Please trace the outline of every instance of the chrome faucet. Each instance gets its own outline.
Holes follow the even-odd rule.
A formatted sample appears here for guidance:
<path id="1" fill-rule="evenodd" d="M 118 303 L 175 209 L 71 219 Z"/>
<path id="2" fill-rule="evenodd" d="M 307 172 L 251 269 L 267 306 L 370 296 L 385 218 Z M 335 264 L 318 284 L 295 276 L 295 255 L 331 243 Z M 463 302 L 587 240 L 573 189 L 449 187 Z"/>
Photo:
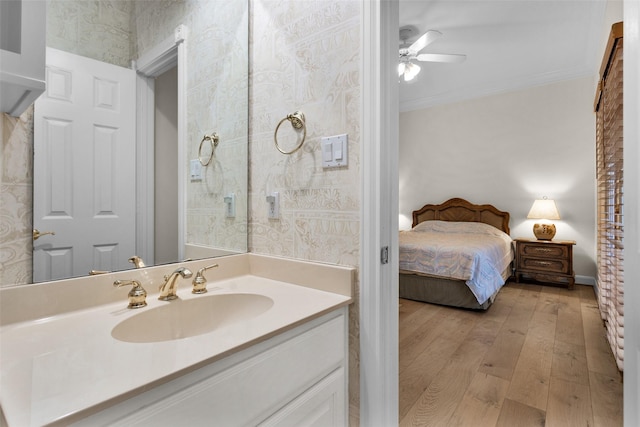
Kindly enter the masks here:
<path id="1" fill-rule="evenodd" d="M 164 275 L 164 283 L 160 287 L 160 295 L 158 299 L 162 301 L 169 301 L 178 298 L 176 294 L 176 282 L 179 276 L 183 278 L 189 278 L 192 276 L 192 272 L 188 269 L 184 267 L 180 267 L 173 272 L 169 275 Z"/>

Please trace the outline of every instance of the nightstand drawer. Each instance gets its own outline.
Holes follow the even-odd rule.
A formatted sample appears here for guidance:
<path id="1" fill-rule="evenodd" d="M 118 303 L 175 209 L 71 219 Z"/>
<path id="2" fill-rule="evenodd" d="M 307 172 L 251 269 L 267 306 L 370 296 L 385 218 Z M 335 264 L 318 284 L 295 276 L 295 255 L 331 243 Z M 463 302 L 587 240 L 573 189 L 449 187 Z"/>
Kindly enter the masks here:
<path id="1" fill-rule="evenodd" d="M 524 256 L 542 258 L 564 259 L 568 259 L 568 254 L 569 248 L 564 245 L 560 245 L 534 244 L 529 243 L 525 245 L 519 245 L 518 247 L 520 250 L 520 254 Z"/>
<path id="2" fill-rule="evenodd" d="M 569 263 L 567 259 L 545 259 L 537 258 L 523 257 L 521 260 L 521 269 L 534 270 L 545 272 L 567 274 L 571 274 Z"/>

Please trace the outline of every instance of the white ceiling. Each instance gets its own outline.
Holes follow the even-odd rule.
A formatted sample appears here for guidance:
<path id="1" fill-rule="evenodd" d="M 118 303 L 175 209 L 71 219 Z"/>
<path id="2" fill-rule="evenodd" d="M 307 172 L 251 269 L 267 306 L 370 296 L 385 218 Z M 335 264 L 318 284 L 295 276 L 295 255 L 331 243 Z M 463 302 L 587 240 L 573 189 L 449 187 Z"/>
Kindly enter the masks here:
<path id="1" fill-rule="evenodd" d="M 467 55 L 467 60 L 459 64 L 429 63 L 421 62 L 422 71 L 411 83 L 400 82 L 400 111 L 407 111 L 574 78 L 597 74 L 599 66 L 598 52 L 605 15 L 606 1 L 600 0 L 417 0 L 400 0 L 400 27 L 414 25 L 419 31 L 415 39 L 430 28 L 444 34 L 420 53 L 459 53 Z"/>

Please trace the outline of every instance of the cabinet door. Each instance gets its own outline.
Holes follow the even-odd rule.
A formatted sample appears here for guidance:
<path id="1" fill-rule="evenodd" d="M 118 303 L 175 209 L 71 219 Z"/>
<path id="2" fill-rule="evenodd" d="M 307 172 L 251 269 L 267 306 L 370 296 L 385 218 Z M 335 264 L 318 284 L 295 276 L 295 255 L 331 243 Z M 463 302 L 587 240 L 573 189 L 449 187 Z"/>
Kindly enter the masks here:
<path id="1" fill-rule="evenodd" d="M 45 73 L 46 1 L 11 0 L 13 1 L 0 0 L 0 94 L 0 112 L 5 112 L 16 117 L 20 116 L 35 100 L 45 89 L 44 77 Z"/>

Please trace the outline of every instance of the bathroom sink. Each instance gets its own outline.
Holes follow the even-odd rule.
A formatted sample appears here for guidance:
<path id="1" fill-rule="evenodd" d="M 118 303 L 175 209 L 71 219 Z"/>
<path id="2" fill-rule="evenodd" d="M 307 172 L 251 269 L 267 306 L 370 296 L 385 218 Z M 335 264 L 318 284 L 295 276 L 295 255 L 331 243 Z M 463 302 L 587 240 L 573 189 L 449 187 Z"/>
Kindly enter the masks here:
<path id="1" fill-rule="evenodd" d="M 204 334 L 233 323 L 245 321 L 263 313 L 273 306 L 273 299 L 262 295 L 246 293 L 234 293 L 203 296 L 186 300 L 178 299 L 165 303 L 161 306 L 149 309 L 143 309 L 137 314 L 119 323 L 113 328 L 111 333 L 112 337 L 120 341 L 135 343 L 149 343 L 181 339 Z"/>

